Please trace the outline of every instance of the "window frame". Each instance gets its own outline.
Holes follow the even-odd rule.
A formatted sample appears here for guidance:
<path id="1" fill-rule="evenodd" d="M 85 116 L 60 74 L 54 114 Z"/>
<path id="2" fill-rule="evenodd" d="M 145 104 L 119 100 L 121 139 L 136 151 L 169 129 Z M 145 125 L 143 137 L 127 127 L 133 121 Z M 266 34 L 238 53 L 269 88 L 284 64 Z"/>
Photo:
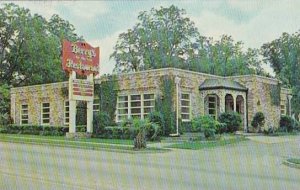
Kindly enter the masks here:
<path id="1" fill-rule="evenodd" d="M 150 92 L 148 93 L 143 93 L 137 94 L 139 93 L 127 94 L 119 94 L 117 98 L 116 118 L 116 122 L 122 122 L 123 119 L 120 118 L 123 118 L 128 119 L 137 117 L 141 119 L 144 119 L 154 110 L 155 106 L 155 100 L 156 96 L 155 93 Z M 144 106 L 145 102 L 153 102 L 153 105 L 152 105 Z M 153 95 L 153 98 L 145 99 L 145 95 Z M 131 109 L 138 109 L 140 110 L 139 113 L 132 113 L 133 110 Z M 121 107 L 120 107 L 119 103 L 127 103 L 127 106 Z M 132 100 L 133 95 L 134 96 L 139 96 L 139 99 L 137 100 Z M 138 102 L 139 102 L 139 106 L 133 106 L 130 104 Z M 126 100 L 120 101 L 120 97 L 127 97 Z M 127 113 L 122 113 L 122 115 L 119 111 L 121 110 L 126 110 Z M 145 110 L 150 108 L 150 112 L 147 111 L 147 113 Z"/>
<path id="2" fill-rule="evenodd" d="M 70 117 L 70 104 L 69 100 L 65 100 L 64 103 L 64 125 L 69 125 Z M 67 118 L 66 114 L 68 113 L 69 115 Z M 68 105 L 67 107 L 66 104 L 68 101 Z M 68 122 L 66 122 L 66 119 L 68 119 Z M 68 106 L 68 111 L 66 109 Z"/>
<path id="3" fill-rule="evenodd" d="M 180 97 L 180 114 L 182 122 L 187 122 L 191 121 L 191 93 L 187 92 L 181 92 Z M 186 112 L 182 112 L 182 108 L 188 108 L 189 112 L 188 110 L 188 113 Z M 183 106 L 183 101 L 184 101 L 188 102 L 188 106 L 184 105 Z M 188 115 L 188 119 L 183 119 L 183 115 Z M 183 96 L 184 95 L 188 95 L 188 99 L 184 99 Z"/>
<path id="4" fill-rule="evenodd" d="M 50 118 L 51 114 L 50 116 L 51 110 L 51 106 L 50 102 L 43 102 L 41 104 L 41 125 L 50 125 L 50 119 L 51 117 Z M 44 108 L 49 108 L 49 112 L 44 113 L 43 109 L 46 109 Z M 44 115 L 45 114 L 49 114 L 49 118 L 44 118 L 43 114 Z M 49 107 L 44 107 L 43 104 L 47 104 L 48 103 L 49 105 Z M 45 124 L 44 119 L 48 119 L 49 121 L 47 124 L 46 122 Z"/>
<path id="5" fill-rule="evenodd" d="M 29 123 L 29 105 L 28 104 L 21 104 L 20 115 L 20 125 L 28 125 Z M 24 118 L 22 117 L 26 115 L 27 117 L 27 119 L 22 119 Z M 25 109 L 23 109 L 23 105 L 24 107 L 26 105 L 27 108 Z M 27 113 L 25 114 L 24 115 L 23 111 L 27 111 Z M 27 121 L 27 123 L 23 123 L 23 121 Z"/>
<path id="6" fill-rule="evenodd" d="M 217 116 L 218 118 L 217 111 L 217 96 L 215 95 L 208 95 L 207 100 L 208 105 L 207 107 L 208 111 L 208 115 L 212 117 L 216 120 Z M 213 103 L 214 104 L 214 108 L 210 108 L 210 103 Z M 214 110 L 214 114 L 210 114 L 210 110 Z M 213 102 L 208 99 L 210 98 L 214 98 L 214 101 Z"/>

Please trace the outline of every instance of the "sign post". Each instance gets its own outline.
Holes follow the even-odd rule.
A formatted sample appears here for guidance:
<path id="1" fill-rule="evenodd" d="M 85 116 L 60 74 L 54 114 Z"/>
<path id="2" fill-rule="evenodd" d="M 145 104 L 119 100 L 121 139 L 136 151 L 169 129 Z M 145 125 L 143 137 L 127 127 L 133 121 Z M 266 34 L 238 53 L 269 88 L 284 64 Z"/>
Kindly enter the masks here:
<path id="1" fill-rule="evenodd" d="M 69 115 L 69 133 L 66 135 L 69 137 L 76 137 L 76 101 L 87 101 L 87 135 L 92 134 L 93 114 L 94 86 L 94 75 L 97 75 L 99 72 L 99 47 L 95 48 L 84 42 L 78 42 L 74 43 L 64 40 L 63 43 L 63 52 L 62 65 L 63 69 L 69 74 Z M 75 74 L 86 76 L 87 79 L 77 79 Z"/>

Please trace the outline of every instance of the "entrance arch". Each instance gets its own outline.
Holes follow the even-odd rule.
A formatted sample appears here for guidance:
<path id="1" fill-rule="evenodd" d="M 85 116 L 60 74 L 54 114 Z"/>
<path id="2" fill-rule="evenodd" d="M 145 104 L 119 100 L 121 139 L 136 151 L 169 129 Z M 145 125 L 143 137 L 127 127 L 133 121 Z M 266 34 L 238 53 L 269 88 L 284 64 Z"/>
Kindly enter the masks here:
<path id="1" fill-rule="evenodd" d="M 230 112 L 234 111 L 234 99 L 232 95 L 230 94 L 226 94 L 225 99 L 225 112 Z"/>

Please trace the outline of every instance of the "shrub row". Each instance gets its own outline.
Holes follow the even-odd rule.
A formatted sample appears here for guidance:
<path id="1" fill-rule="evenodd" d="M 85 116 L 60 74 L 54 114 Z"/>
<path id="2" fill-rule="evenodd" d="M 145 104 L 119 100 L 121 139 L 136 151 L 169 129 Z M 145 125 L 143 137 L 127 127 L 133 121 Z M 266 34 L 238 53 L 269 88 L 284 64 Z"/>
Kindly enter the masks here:
<path id="1" fill-rule="evenodd" d="M 33 125 L 6 125 L 5 127 L 4 125 L 0 131 L 1 133 L 16 134 L 26 134 L 35 135 L 54 136 L 62 136 L 66 134 L 67 131 L 68 133 L 68 127 L 58 126 L 51 126 Z"/>

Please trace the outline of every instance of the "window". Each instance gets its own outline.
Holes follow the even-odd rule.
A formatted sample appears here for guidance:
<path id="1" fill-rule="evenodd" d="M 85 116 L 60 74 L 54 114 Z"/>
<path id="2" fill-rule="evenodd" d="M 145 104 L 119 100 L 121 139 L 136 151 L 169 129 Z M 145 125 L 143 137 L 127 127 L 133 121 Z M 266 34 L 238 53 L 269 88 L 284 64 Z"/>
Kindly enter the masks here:
<path id="1" fill-rule="evenodd" d="M 21 123 L 19 124 L 28 124 L 28 104 L 23 104 L 22 103 L 21 108 L 20 119 L 21 117 L 20 121 Z"/>
<path id="2" fill-rule="evenodd" d="M 131 95 L 130 98 L 130 105 L 131 117 L 134 118 L 141 118 L 141 95 Z"/>
<path id="3" fill-rule="evenodd" d="M 209 96 L 208 99 L 208 114 L 214 118 L 215 119 L 217 118 L 216 107 L 216 97 L 214 96 Z"/>
<path id="4" fill-rule="evenodd" d="M 181 96 L 181 117 L 182 121 L 189 121 L 190 119 L 190 114 L 191 116 L 190 112 L 191 108 L 190 110 L 190 102 L 191 104 L 190 98 L 190 94 L 184 93 L 182 93 Z"/>
<path id="5" fill-rule="evenodd" d="M 281 105 L 280 107 L 281 111 L 281 115 L 285 115 L 286 114 L 285 111 L 285 105 Z"/>
<path id="6" fill-rule="evenodd" d="M 117 100 L 117 121 L 121 121 L 127 119 L 128 117 L 128 96 L 119 96 Z"/>
<path id="7" fill-rule="evenodd" d="M 148 115 L 153 111 L 154 111 L 155 100 L 154 95 L 155 94 L 143 94 L 143 118 L 147 117 L 147 115 Z"/>
<path id="8" fill-rule="evenodd" d="M 41 115 L 42 115 L 41 119 L 41 123 L 44 124 L 50 124 L 50 103 L 42 103 L 42 110 Z"/>
<path id="9" fill-rule="evenodd" d="M 64 116 L 64 124 L 67 125 L 69 124 L 69 101 L 65 101 L 64 104 L 64 111 L 65 109 Z"/>
<path id="10" fill-rule="evenodd" d="M 132 95 L 126 95 L 118 96 L 117 103 L 117 121 L 121 121 L 128 118 L 139 118 L 144 119 L 148 114 L 154 110 L 154 106 L 155 102 L 154 94 L 136 94 Z"/>
<path id="11" fill-rule="evenodd" d="M 100 101 L 97 97 L 97 99 L 94 99 L 93 104 L 93 113 L 98 112 L 99 112 L 100 106 Z"/>

